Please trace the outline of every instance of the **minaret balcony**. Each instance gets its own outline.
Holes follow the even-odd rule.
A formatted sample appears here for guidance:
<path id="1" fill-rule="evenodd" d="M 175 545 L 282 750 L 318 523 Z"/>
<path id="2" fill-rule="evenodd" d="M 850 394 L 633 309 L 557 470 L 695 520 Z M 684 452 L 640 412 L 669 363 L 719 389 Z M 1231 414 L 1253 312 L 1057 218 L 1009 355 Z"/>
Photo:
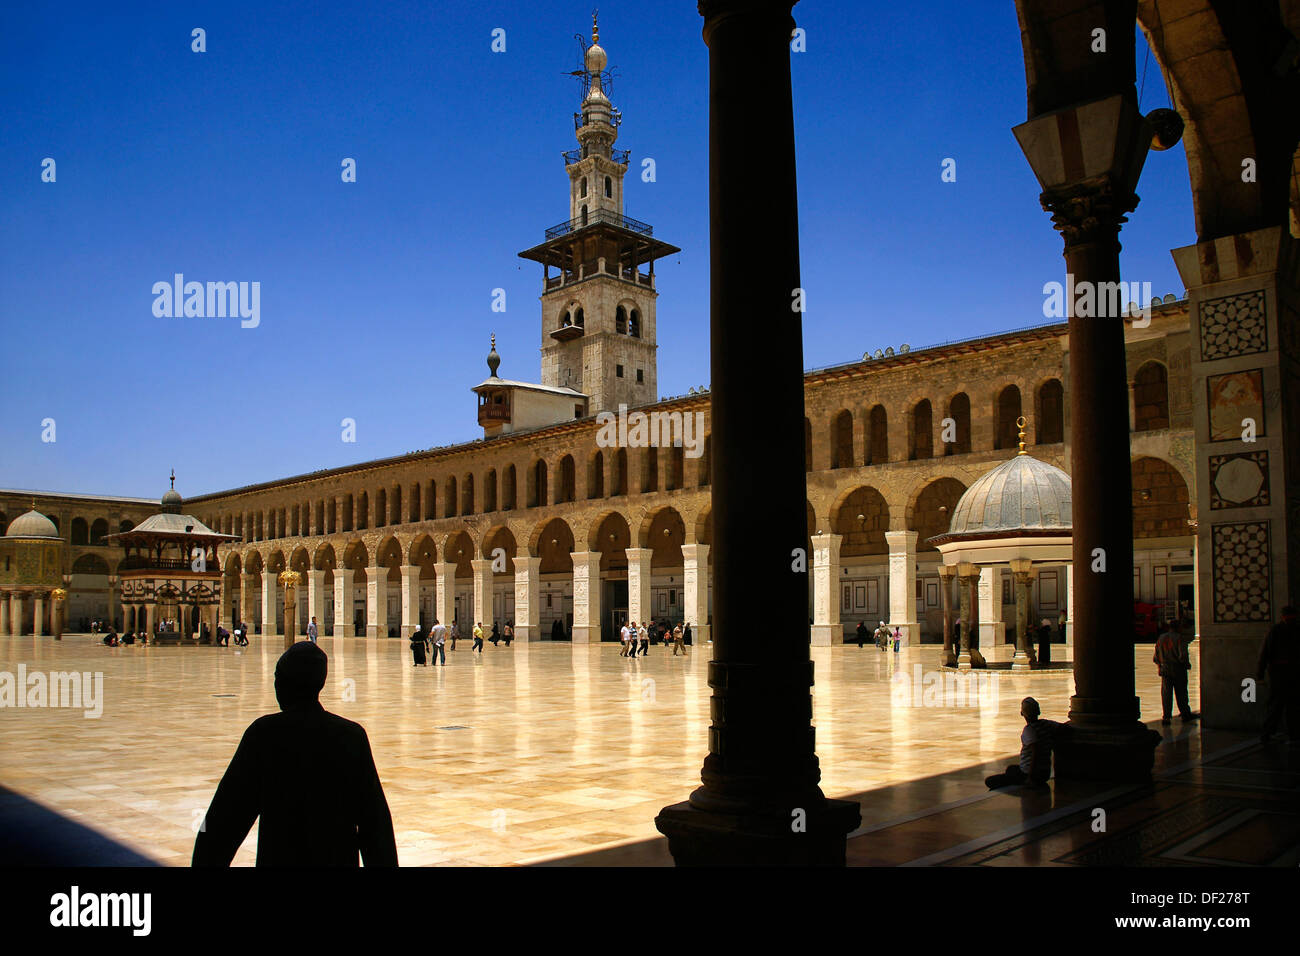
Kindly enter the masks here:
<path id="1" fill-rule="evenodd" d="M 587 158 L 590 153 L 583 147 L 562 152 L 566 167 L 578 163 Z M 609 159 L 614 163 L 626 166 L 630 160 L 630 150 L 624 149 L 611 149 Z"/>
<path id="2" fill-rule="evenodd" d="M 608 209 L 597 208 L 590 211 L 585 220 L 580 217 L 560 223 L 546 230 L 544 238 L 548 241 L 571 233 L 585 227 L 603 222 L 648 237 L 653 237 L 653 227 L 648 224 L 623 215 Z"/>

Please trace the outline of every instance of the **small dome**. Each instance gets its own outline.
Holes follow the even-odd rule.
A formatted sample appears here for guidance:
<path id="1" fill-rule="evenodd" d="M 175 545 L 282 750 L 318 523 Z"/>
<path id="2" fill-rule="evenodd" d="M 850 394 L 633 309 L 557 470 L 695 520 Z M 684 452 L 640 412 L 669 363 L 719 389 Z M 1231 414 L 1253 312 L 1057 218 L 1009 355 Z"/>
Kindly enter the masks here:
<path id="1" fill-rule="evenodd" d="M 585 63 L 587 71 L 591 73 L 598 73 L 604 70 L 607 64 L 607 54 L 598 43 L 593 43 L 588 48 L 586 52 Z"/>
<path id="2" fill-rule="evenodd" d="M 30 510 L 14 519 L 9 525 L 5 537 L 60 538 L 59 531 L 50 519 L 34 510 Z"/>
<path id="3" fill-rule="evenodd" d="M 160 502 L 163 513 L 179 514 L 183 503 L 182 496 L 171 487 L 162 497 Z"/>
<path id="4" fill-rule="evenodd" d="M 963 494 L 953 510 L 947 535 L 967 537 L 1018 531 L 1044 532 L 1053 530 L 1068 535 L 1072 526 L 1071 479 L 1063 470 L 1025 454 L 1019 454 L 983 475 Z"/>

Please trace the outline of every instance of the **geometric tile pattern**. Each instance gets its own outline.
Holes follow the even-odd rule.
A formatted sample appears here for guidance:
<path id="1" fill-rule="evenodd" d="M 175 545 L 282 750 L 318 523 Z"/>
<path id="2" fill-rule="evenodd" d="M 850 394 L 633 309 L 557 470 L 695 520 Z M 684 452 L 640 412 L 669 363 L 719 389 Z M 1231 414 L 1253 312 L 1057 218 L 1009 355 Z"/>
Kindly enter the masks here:
<path id="1" fill-rule="evenodd" d="M 1245 622 L 1268 621 L 1272 619 L 1271 603 L 1269 522 L 1265 521 L 1213 525 L 1212 533 L 1214 621 L 1219 622 Z"/>
<path id="2" fill-rule="evenodd" d="M 1267 331 L 1265 317 L 1265 296 L 1262 290 L 1205 301 L 1200 306 L 1200 326 L 1201 360 L 1207 361 L 1260 352 L 1267 350 Z"/>
<path id="3" fill-rule="evenodd" d="M 1268 453 L 1263 451 L 1239 454 L 1209 456 L 1210 494 L 1210 505 L 1212 510 L 1240 507 L 1267 507 L 1270 503 L 1268 460 Z M 1233 493 L 1239 486 L 1245 496 L 1238 498 Z M 1219 486 L 1221 471 L 1224 481 L 1223 494 Z M 1250 481 L 1246 483 L 1245 476 L 1249 476 Z"/>

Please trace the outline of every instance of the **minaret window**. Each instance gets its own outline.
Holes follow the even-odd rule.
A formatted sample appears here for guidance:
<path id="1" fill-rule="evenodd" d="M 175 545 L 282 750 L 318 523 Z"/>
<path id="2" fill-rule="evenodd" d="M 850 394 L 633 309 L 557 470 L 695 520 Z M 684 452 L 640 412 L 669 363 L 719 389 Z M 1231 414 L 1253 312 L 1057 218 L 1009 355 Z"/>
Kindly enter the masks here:
<path id="1" fill-rule="evenodd" d="M 622 306 L 618 306 L 616 310 L 616 332 L 619 334 L 627 334 L 628 330 L 627 310 Z"/>
<path id="2" fill-rule="evenodd" d="M 588 210 L 586 205 L 581 206 L 581 225 L 585 227 L 588 223 Z"/>
<path id="3" fill-rule="evenodd" d="M 610 176 L 606 176 L 604 182 L 605 198 L 612 198 L 612 181 Z"/>
<path id="4" fill-rule="evenodd" d="M 584 312 L 582 308 L 578 308 L 574 318 L 574 323 L 581 328 L 585 328 L 584 319 Z"/>
<path id="5" fill-rule="evenodd" d="M 641 336 L 641 323 L 639 311 L 635 309 L 631 310 L 628 334 L 639 339 Z"/>
<path id="6" fill-rule="evenodd" d="M 583 178 L 580 185 L 580 198 L 586 198 L 588 189 L 587 180 Z"/>

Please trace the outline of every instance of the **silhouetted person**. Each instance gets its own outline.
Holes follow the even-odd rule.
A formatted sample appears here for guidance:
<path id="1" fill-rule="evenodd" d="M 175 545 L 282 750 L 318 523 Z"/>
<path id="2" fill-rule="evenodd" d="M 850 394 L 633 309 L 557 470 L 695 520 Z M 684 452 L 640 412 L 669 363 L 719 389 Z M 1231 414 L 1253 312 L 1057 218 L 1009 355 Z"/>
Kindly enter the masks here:
<path id="1" fill-rule="evenodd" d="M 1195 638 L 1190 634 L 1184 635 L 1182 623 L 1175 620 L 1170 622 L 1166 630 L 1157 639 L 1154 649 L 1153 659 L 1161 679 L 1162 724 L 1167 725 L 1171 723 L 1172 698 L 1176 698 L 1181 721 L 1188 722 L 1196 719 L 1188 703 L 1188 677 L 1190 666 L 1190 657 L 1188 645 Z"/>
<path id="2" fill-rule="evenodd" d="M 1063 724 L 1040 717 L 1040 707 L 1035 698 L 1029 697 L 1023 699 L 1020 712 L 1026 724 L 1021 736 L 1022 746 L 1018 765 L 1009 766 L 1005 772 L 985 779 L 989 789 L 996 789 L 1016 785 L 1044 786 L 1051 775 L 1053 746 L 1055 740 L 1061 732 Z"/>
<path id="3" fill-rule="evenodd" d="M 359 856 L 366 866 L 397 866 L 397 858 L 392 820 L 365 731 L 360 725 L 325 711 L 317 700 L 327 675 L 327 655 L 313 642 L 297 642 L 283 653 L 276 665 L 275 690 L 282 712 L 257 719 L 247 730 L 215 794 L 195 844 L 193 866 L 228 866 L 255 820 L 260 817 L 257 856 L 258 866 L 357 866 Z"/>
<path id="4" fill-rule="evenodd" d="M 1265 639 L 1257 669 L 1257 677 L 1262 680 L 1267 670 L 1269 684 L 1269 702 L 1260 741 L 1267 743 L 1280 724 L 1285 709 L 1287 730 L 1291 746 L 1300 745 L 1300 620 L 1295 607 L 1288 605 L 1282 609 L 1282 620 L 1272 628 Z"/>
<path id="5" fill-rule="evenodd" d="M 1041 622 L 1038 628 L 1038 662 L 1043 665 L 1050 663 L 1051 657 L 1051 627 L 1049 622 L 1045 617 Z"/>
<path id="6" fill-rule="evenodd" d="M 868 638 L 868 630 L 864 621 L 859 621 L 855 633 L 857 646 L 861 649 Z"/>

